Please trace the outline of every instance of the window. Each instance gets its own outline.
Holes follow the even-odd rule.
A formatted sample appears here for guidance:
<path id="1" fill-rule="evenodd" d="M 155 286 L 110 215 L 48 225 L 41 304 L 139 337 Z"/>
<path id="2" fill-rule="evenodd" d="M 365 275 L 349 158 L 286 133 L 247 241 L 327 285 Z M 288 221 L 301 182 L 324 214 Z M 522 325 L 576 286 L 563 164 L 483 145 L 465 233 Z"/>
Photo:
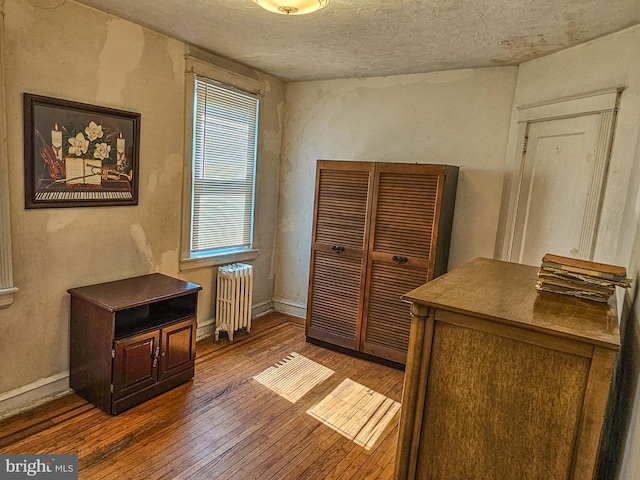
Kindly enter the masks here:
<path id="1" fill-rule="evenodd" d="M 206 257 L 227 257 L 236 253 L 250 252 L 252 248 L 254 192 L 258 110 L 259 104 L 257 96 L 240 91 L 205 77 L 194 75 L 192 156 L 188 260 Z"/>

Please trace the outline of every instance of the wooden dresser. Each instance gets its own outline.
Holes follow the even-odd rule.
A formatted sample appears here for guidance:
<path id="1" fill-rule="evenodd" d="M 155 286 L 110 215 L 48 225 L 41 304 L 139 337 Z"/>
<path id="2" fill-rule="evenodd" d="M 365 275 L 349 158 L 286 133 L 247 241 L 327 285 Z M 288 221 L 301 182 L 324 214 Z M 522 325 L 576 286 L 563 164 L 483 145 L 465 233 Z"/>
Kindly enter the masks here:
<path id="1" fill-rule="evenodd" d="M 403 364 L 406 359 L 410 325 L 408 305 L 400 300 L 401 295 L 446 271 L 458 173 L 458 167 L 442 165 L 340 161 L 317 161 L 314 225 L 313 229 L 306 331 L 307 338 Z"/>
<path id="2" fill-rule="evenodd" d="M 538 268 L 530 266 L 480 258 L 406 294 L 403 298 L 411 303 L 412 321 L 396 460 L 396 479 L 487 479 L 514 480 L 593 479 L 601 433 L 614 364 L 620 344 L 617 313 L 613 303 L 603 304 L 535 290 Z"/>

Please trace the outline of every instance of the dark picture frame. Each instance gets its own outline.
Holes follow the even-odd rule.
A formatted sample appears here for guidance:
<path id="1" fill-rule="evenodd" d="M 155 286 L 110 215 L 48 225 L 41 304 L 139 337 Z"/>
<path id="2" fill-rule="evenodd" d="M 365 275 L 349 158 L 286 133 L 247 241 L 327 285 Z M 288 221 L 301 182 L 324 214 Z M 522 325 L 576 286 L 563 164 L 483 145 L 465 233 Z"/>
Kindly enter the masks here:
<path id="1" fill-rule="evenodd" d="M 133 205 L 138 205 L 140 126 L 141 113 L 131 112 L 32 94 L 24 92 L 23 96 L 24 126 L 25 208 L 82 207 Z"/>

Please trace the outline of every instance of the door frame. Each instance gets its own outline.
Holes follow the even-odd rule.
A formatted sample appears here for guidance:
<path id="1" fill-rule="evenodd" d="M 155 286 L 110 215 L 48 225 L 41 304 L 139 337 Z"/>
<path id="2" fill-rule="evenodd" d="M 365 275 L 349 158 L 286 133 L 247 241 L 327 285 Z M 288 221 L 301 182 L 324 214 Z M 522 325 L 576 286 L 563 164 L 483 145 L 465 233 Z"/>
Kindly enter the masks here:
<path id="1" fill-rule="evenodd" d="M 581 233 L 579 252 L 580 258 L 592 260 L 595 249 L 601 213 L 602 200 L 604 196 L 616 118 L 622 88 L 613 88 L 516 107 L 516 138 L 509 144 L 503 191 L 500 225 L 496 246 L 496 258 L 510 260 L 513 251 L 516 225 L 517 207 L 523 187 L 522 181 L 529 126 L 534 123 L 594 114 L 600 115 L 600 125 L 597 143 L 594 172 L 591 179 L 590 191 L 596 194 L 591 195 L 585 209 L 585 215 Z"/>

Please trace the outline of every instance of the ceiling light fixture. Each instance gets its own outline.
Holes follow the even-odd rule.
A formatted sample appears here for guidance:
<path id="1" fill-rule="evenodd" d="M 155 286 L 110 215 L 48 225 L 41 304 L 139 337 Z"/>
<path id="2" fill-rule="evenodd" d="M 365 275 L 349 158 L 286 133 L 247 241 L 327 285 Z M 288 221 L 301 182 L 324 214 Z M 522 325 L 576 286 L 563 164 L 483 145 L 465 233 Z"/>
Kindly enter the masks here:
<path id="1" fill-rule="evenodd" d="M 329 0 L 253 0 L 254 3 L 269 11 L 281 14 L 292 15 L 300 15 L 314 12 L 326 7 L 329 3 Z"/>

